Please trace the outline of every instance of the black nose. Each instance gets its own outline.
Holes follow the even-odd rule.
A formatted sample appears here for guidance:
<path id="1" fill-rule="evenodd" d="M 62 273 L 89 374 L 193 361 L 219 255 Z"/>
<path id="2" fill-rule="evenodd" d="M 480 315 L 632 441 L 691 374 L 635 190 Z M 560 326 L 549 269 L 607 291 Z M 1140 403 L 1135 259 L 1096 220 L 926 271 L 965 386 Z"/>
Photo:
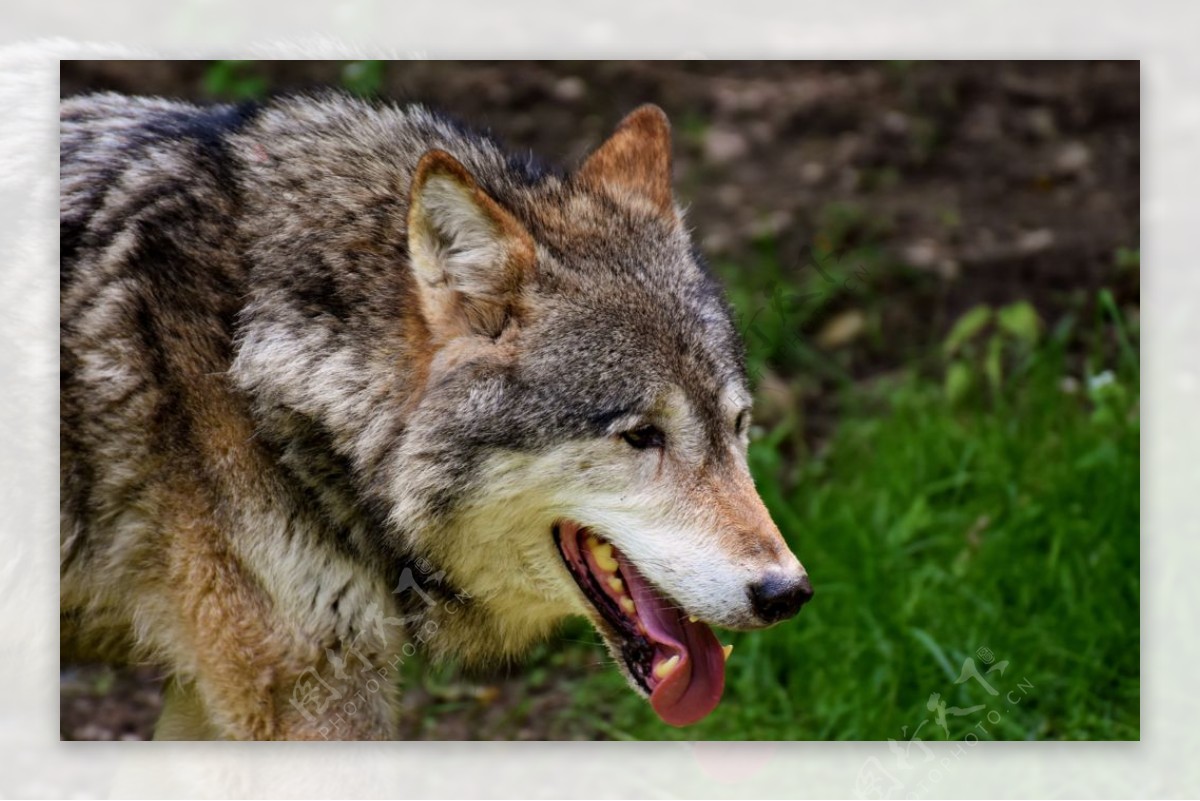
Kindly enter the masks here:
<path id="1" fill-rule="evenodd" d="M 754 611 L 758 617 L 768 623 L 774 623 L 794 615 L 813 597 L 813 590 L 807 574 L 798 579 L 784 576 L 770 576 L 751 586 L 749 592 Z"/>

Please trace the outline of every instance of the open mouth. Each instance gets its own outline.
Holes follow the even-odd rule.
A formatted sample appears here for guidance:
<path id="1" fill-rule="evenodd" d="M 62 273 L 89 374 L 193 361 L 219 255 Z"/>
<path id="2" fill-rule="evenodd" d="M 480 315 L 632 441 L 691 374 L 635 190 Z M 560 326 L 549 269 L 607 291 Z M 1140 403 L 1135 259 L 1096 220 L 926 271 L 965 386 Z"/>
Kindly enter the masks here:
<path id="1" fill-rule="evenodd" d="M 687 613 L 649 584 L 622 554 L 590 529 L 564 521 L 553 528 L 556 543 L 571 575 L 611 630 L 606 633 L 632 678 L 649 697 L 652 708 L 668 724 L 682 726 L 698 722 L 716 708 L 724 689 L 725 661 L 732 646 L 723 648 L 709 627 Z"/>

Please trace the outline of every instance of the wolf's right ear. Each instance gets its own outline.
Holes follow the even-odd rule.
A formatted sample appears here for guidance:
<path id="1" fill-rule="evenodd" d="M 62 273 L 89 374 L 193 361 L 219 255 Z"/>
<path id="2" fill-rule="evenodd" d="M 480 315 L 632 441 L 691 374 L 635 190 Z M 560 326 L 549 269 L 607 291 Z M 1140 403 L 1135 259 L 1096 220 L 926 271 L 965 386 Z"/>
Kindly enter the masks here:
<path id="1" fill-rule="evenodd" d="M 533 271 L 535 255 L 533 240 L 522 224 L 480 188 L 466 168 L 446 151 L 434 150 L 426 153 L 417 166 L 410 190 L 407 231 L 410 260 L 418 286 L 424 317 L 432 333 L 441 339 L 474 334 L 497 337 L 516 314 L 522 286 Z"/>

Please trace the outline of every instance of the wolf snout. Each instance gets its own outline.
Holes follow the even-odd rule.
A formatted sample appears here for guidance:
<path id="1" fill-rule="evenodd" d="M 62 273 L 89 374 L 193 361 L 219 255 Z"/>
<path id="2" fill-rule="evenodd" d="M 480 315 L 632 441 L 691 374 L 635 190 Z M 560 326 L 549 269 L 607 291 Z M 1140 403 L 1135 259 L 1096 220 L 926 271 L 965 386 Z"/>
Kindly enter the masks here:
<path id="1" fill-rule="evenodd" d="M 769 573 L 757 582 L 751 585 L 748 591 L 754 612 L 765 624 L 772 624 L 793 616 L 811 599 L 814 593 L 807 573 L 802 573 L 797 576 L 783 573 Z"/>

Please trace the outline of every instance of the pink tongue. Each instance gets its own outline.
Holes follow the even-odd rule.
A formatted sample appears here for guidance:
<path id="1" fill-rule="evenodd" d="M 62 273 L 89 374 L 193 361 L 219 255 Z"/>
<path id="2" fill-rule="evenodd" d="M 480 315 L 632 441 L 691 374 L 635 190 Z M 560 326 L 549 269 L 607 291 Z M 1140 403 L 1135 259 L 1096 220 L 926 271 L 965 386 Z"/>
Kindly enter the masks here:
<path id="1" fill-rule="evenodd" d="M 681 661 L 670 675 L 655 686 L 650 695 L 651 706 L 664 722 L 677 726 L 691 725 L 706 717 L 719 704 L 724 688 L 725 660 L 721 645 L 707 624 L 687 621 L 679 610 L 671 607 L 627 564 L 622 564 L 622 570 L 636 606 L 638 616 L 658 651 L 665 651 L 665 659 L 677 654 Z"/>

